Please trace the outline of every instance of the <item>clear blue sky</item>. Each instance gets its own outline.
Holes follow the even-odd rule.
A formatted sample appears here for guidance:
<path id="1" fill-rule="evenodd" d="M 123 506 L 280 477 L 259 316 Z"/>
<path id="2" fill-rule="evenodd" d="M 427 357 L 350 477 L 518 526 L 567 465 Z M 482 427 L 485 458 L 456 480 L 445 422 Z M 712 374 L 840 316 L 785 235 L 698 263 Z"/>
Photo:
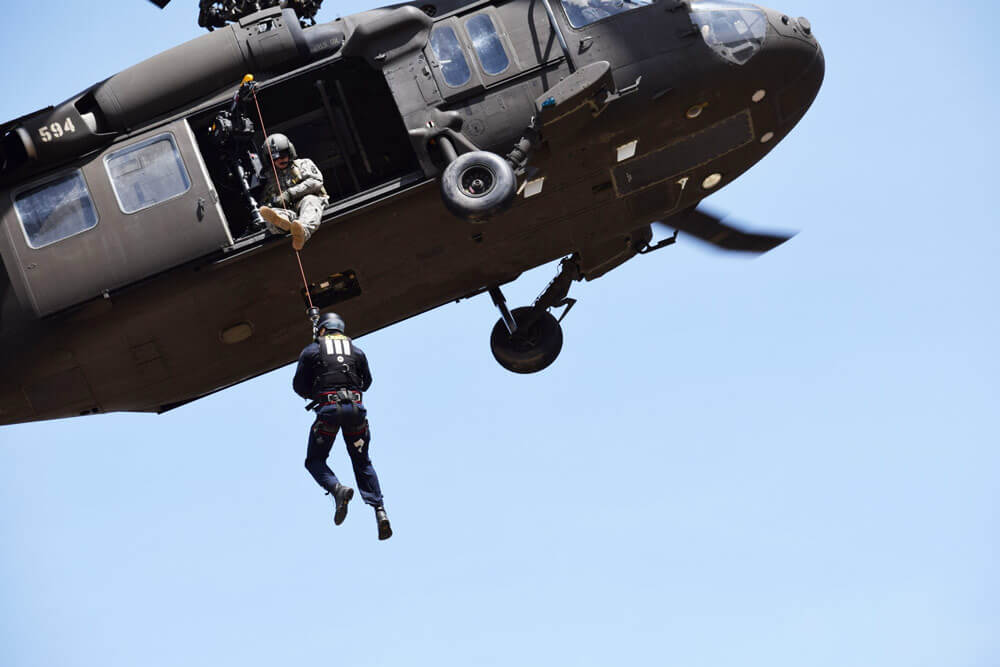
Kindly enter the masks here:
<path id="1" fill-rule="evenodd" d="M 540 375 L 521 377 L 502 371 L 489 354 L 488 333 L 497 316 L 487 296 L 449 306 L 362 339 L 376 380 L 367 400 L 373 424 L 373 455 L 397 535 L 379 544 L 369 510 L 356 502 L 345 525 L 334 529 L 330 504 L 302 467 L 309 418 L 290 389 L 291 366 L 162 416 L 118 414 L 0 428 L 0 666 L 13 667 L 329 664 L 344 665 L 674 665 L 686 667 L 993 667 L 1000 664 L 1000 458 L 997 168 L 1000 62 L 992 32 L 1000 13 L 995 2 L 789 0 L 776 8 L 810 18 L 827 55 L 828 78 L 817 102 L 798 129 L 762 163 L 710 201 L 756 227 L 801 230 L 794 240 L 756 261 L 722 255 L 688 239 L 573 290 L 580 302 L 565 322 L 566 345 L 558 363 Z M 63 98 L 135 62 L 198 34 L 195 0 L 175 0 L 164 13 L 143 1 L 109 3 L 7 3 L 0 49 L 4 70 L 0 117 L 6 120 Z M 507 294 L 513 305 L 534 299 L 555 269 L 527 273 Z M 350 479 L 346 454 L 338 444 L 333 467 Z M 336 8 L 346 14 L 366 6 L 347 1 Z"/>

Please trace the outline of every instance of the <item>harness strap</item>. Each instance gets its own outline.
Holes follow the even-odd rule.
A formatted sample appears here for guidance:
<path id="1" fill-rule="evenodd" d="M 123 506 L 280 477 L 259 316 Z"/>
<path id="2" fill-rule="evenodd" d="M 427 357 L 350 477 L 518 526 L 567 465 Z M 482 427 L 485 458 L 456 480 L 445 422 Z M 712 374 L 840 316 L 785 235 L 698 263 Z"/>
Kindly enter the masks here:
<path id="1" fill-rule="evenodd" d="M 367 420 L 366 419 L 360 427 L 360 430 L 348 430 L 347 427 L 344 427 L 344 432 L 346 436 L 352 438 L 358 436 L 364 435 L 369 429 Z"/>
<path id="2" fill-rule="evenodd" d="M 358 391 L 346 389 L 338 389 L 340 390 L 320 392 L 321 398 L 316 401 L 322 405 L 326 405 L 348 403 L 360 404 L 362 401 L 362 394 Z"/>

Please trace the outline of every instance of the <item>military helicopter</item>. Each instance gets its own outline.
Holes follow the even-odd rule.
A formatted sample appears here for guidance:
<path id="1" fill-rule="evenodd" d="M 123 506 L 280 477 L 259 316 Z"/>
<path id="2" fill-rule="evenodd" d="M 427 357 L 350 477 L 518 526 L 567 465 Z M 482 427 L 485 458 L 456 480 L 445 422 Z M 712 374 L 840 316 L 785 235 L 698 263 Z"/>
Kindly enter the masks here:
<path id="1" fill-rule="evenodd" d="M 695 207 L 762 159 L 802 118 L 818 93 L 826 66 L 809 21 L 743 2 L 716 0 L 418 0 L 311 25 L 290 4 L 201 2 L 212 31 L 113 75 L 61 103 L 0 125 L 0 350 L 0 423 L 7 424 L 112 411 L 165 411 L 290 363 L 304 344 L 305 308 L 338 310 L 359 336 L 457 300 L 488 292 L 500 313 L 490 338 L 493 355 L 505 368 L 522 374 L 551 365 L 563 345 L 561 321 L 575 301 L 567 295 L 573 281 L 595 279 L 633 258 L 669 246 L 680 231 L 727 250 L 763 253 L 789 237 L 742 231 Z M 261 227 L 254 200 L 268 169 L 261 148 L 265 133 L 283 133 L 322 169 L 330 196 L 319 231 L 296 259 L 288 240 Z M 500 289 L 526 270 L 561 258 L 558 273 L 533 304 L 510 310 Z M 654 224 L 672 227 L 673 235 L 653 243 Z"/>

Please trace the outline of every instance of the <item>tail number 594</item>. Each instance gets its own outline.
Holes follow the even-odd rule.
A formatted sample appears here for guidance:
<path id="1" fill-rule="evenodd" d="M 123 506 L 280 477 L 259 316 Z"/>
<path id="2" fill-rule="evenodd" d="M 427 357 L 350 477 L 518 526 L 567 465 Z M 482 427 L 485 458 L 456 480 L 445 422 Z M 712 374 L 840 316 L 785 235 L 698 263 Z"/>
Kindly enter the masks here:
<path id="1" fill-rule="evenodd" d="M 43 126 L 38 129 L 38 133 L 43 143 L 47 143 L 61 138 L 68 134 L 74 133 L 76 130 L 71 118 L 67 117 L 64 122 L 54 122 L 47 126 Z"/>

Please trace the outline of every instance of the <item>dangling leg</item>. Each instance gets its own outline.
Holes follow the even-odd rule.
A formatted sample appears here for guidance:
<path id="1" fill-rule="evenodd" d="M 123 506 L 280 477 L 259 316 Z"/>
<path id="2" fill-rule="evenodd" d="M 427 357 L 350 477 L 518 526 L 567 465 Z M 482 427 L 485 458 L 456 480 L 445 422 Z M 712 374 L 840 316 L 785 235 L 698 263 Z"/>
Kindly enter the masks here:
<path id="1" fill-rule="evenodd" d="M 313 195 L 306 195 L 300 202 L 298 208 L 298 218 L 290 222 L 289 229 L 293 238 L 293 248 L 300 251 L 312 235 L 320 226 L 326 199 Z"/>
<path id="2" fill-rule="evenodd" d="M 350 426 L 344 425 L 344 436 L 352 463 L 356 480 L 364 502 L 374 508 L 378 529 L 378 540 L 385 540 L 392 536 L 392 529 L 383 505 L 383 498 L 379 482 L 369 455 L 369 448 L 371 437 L 369 424 L 365 418 L 366 412 L 362 406 L 353 406 L 358 419 Z"/>
<path id="3" fill-rule="evenodd" d="M 282 208 L 273 208 L 266 206 L 260 206 L 261 217 L 265 220 L 269 233 L 279 235 L 285 232 L 289 231 L 291 222 L 295 216 L 295 212 Z"/>
<path id="4" fill-rule="evenodd" d="M 373 507 L 382 506 L 383 498 L 378 478 L 369 455 L 369 446 L 371 438 L 370 429 L 366 419 L 359 424 L 344 427 L 344 436 L 356 479 L 363 501 Z"/>
<path id="5" fill-rule="evenodd" d="M 340 525 L 346 517 L 347 511 L 347 504 L 353 496 L 353 489 L 340 484 L 336 476 L 326 463 L 339 428 L 333 424 L 322 422 L 317 419 L 310 432 L 309 442 L 307 448 L 306 468 L 320 486 L 333 496 L 336 506 L 334 519 L 335 525 Z"/>

